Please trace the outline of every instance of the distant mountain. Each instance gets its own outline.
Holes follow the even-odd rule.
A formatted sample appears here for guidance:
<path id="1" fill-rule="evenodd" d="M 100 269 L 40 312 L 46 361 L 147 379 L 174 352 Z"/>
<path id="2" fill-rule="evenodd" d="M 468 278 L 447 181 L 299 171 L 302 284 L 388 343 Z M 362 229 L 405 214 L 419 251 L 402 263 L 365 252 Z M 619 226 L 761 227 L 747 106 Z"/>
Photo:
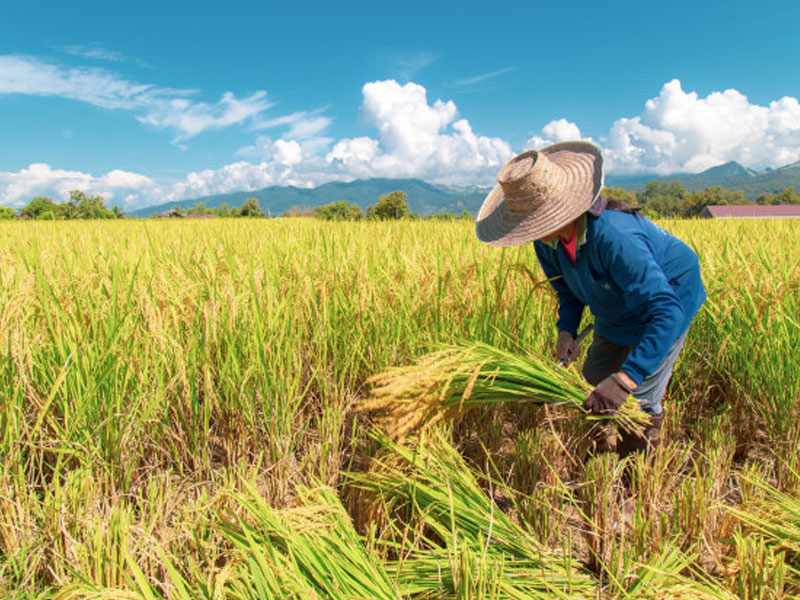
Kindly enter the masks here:
<path id="1" fill-rule="evenodd" d="M 675 181 L 690 191 L 694 191 L 711 187 L 722 187 L 732 190 L 738 190 L 751 200 L 764 193 L 774 194 L 791 187 L 800 191 L 800 161 L 777 169 L 768 169 L 761 172 L 746 168 L 735 161 L 731 161 L 696 174 L 678 174 L 663 176 L 607 177 L 606 185 L 639 192 L 644 190 L 648 182 L 655 180 L 669 182 Z"/>
<path id="2" fill-rule="evenodd" d="M 423 216 L 439 213 L 459 214 L 465 210 L 475 214 L 492 187 L 474 186 L 449 186 L 427 183 L 417 179 L 370 179 L 347 182 L 331 182 L 315 188 L 301 188 L 290 186 L 274 186 L 252 191 L 245 191 L 201 197 L 146 207 L 130 213 L 135 217 L 147 217 L 177 206 L 188 209 L 200 201 L 210 208 L 216 208 L 223 204 L 233 207 L 241 206 L 247 198 L 257 198 L 261 209 L 272 215 L 279 215 L 293 207 L 310 208 L 343 199 L 366 210 L 367 206 L 376 203 L 379 197 L 396 190 L 402 190 L 407 194 L 410 210 Z M 616 176 L 606 176 L 606 185 L 641 192 L 649 181 L 657 180 L 669 182 L 675 181 L 691 191 L 713 187 L 722 187 L 732 190 L 740 190 L 747 198 L 754 199 L 762 193 L 774 194 L 791 187 L 800 192 L 800 162 L 773 169 L 757 172 L 732 161 L 695 174 Z"/>
<path id="3" fill-rule="evenodd" d="M 491 188 L 483 188 L 476 186 L 447 186 L 427 183 L 416 179 L 371 179 L 348 182 L 331 182 L 315 188 L 301 188 L 290 186 L 274 186 L 252 191 L 246 191 L 208 196 L 151 206 L 134 211 L 130 216 L 147 217 L 174 207 L 190 208 L 200 201 L 210 208 L 216 208 L 225 203 L 232 207 L 241 206 L 247 198 L 257 198 L 261 209 L 273 215 L 278 215 L 294 207 L 311 208 L 339 200 L 346 200 L 361 207 L 365 212 L 368 205 L 375 204 L 381 196 L 397 190 L 403 191 L 407 194 L 410 211 L 424 216 L 437 213 L 448 213 L 459 214 L 466 209 L 475 214 Z"/>

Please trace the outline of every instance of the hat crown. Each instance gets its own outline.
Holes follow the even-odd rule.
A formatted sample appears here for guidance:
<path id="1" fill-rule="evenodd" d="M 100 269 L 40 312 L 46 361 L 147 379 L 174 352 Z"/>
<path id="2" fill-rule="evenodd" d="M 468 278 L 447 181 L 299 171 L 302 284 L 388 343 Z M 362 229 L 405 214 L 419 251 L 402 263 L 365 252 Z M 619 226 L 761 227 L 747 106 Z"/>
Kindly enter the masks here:
<path id="1" fill-rule="evenodd" d="M 549 160 L 545 154 L 534 150 L 522 154 L 510 161 L 503 167 L 498 175 L 498 182 L 505 194 L 508 211 L 516 213 L 528 212 L 543 204 L 564 179 L 560 168 Z"/>
<path id="2" fill-rule="evenodd" d="M 482 242 L 496 246 L 513 246 L 540 239 L 560 229 L 589 209 L 602 190 L 603 182 L 603 160 L 601 150 L 590 143 L 582 141 L 559 142 L 537 151 L 527 151 L 508 161 L 498 173 L 498 183 L 486 197 L 476 217 L 476 234 Z"/>

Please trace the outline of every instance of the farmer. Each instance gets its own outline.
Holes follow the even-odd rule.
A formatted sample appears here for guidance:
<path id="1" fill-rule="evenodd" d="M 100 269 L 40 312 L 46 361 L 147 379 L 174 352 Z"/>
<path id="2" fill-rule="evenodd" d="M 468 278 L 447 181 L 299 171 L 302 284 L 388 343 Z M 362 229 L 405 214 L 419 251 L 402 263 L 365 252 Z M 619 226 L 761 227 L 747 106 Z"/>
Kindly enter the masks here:
<path id="1" fill-rule="evenodd" d="M 584 402 L 584 409 L 595 414 L 614 414 L 631 392 L 651 419 L 642 436 L 623 432 L 617 441 L 616 451 L 622 458 L 636 451 L 652 450 L 658 446 L 663 418 L 662 399 L 691 322 L 705 298 L 697 256 L 686 244 L 664 231 L 626 203 L 604 199 L 600 194 L 603 184 L 603 159 L 599 149 L 586 142 L 564 142 L 536 151 L 524 152 L 504 165 L 498 175 L 498 184 L 487 196 L 477 216 L 476 233 L 481 242 L 496 246 L 513 246 L 533 241 L 538 259 L 558 296 L 557 357 L 572 362 L 580 355 L 577 331 L 586 305 L 594 316 L 594 336 L 581 373 L 594 388 Z"/>

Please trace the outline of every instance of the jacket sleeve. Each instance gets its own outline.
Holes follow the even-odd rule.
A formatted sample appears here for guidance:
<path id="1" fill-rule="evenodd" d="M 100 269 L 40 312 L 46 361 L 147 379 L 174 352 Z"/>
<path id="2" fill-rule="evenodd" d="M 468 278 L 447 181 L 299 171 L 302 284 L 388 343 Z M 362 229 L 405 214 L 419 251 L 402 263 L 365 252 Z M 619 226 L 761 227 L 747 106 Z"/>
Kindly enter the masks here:
<path id="1" fill-rule="evenodd" d="M 544 272 L 556 292 L 558 299 L 558 316 L 557 327 L 558 331 L 565 331 L 570 333 L 573 337 L 577 337 L 577 332 L 585 305 L 573 294 L 563 280 L 561 272 L 553 258 L 553 251 L 542 243 L 537 241 L 534 245 L 537 257 Z"/>
<path id="2" fill-rule="evenodd" d="M 683 308 L 662 270 L 656 261 L 648 245 L 641 236 L 628 234 L 623 236 L 607 237 L 600 246 L 600 258 L 608 274 L 625 295 L 626 304 L 632 311 L 645 315 L 646 325 L 638 344 L 631 351 L 621 369 L 638 384 L 656 370 L 681 332 L 684 319 Z"/>

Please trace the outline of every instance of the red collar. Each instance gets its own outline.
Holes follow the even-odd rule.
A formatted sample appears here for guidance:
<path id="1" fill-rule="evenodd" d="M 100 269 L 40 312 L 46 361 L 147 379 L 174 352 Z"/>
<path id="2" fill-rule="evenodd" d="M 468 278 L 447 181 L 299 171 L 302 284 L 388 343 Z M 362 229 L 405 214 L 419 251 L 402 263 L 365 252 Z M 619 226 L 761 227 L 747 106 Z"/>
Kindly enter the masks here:
<path id="1" fill-rule="evenodd" d="M 570 239 L 568 240 L 560 236 L 558 236 L 572 265 L 575 265 L 576 256 L 577 226 L 576 222 Z"/>

